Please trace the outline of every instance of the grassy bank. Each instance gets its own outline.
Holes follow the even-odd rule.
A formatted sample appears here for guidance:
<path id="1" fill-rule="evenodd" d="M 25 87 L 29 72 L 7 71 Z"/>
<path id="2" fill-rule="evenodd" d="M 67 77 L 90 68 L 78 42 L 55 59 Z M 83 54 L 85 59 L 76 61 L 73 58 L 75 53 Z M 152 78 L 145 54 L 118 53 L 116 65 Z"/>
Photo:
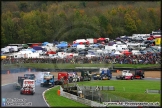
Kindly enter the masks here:
<path id="1" fill-rule="evenodd" d="M 36 68 L 40 68 L 38 69 L 42 68 L 55 69 L 53 68 L 60 69 L 74 69 L 76 67 L 110 67 L 113 65 L 109 64 L 72 64 L 66 63 L 68 64 L 64 64 L 58 63 L 60 64 L 45 63 L 27 63 L 25 64 L 16 64 L 16 65 L 14 64 L 10 65 L 12 64 L 3 65 L 2 68 L 5 69 L 20 67 Z M 153 68 L 157 67 L 161 67 L 161 65 L 157 64 L 147 64 L 149 65 L 141 64 L 113 64 L 114 67 L 121 67 L 136 68 L 149 68 L 153 67 Z"/>
<path id="2" fill-rule="evenodd" d="M 51 107 L 89 107 L 85 105 L 78 102 L 76 102 L 74 101 L 61 96 L 57 95 L 57 90 L 59 89 L 59 85 L 58 87 L 53 88 L 49 90 L 45 93 L 45 97 L 47 101 L 47 102 L 50 106 Z"/>
<path id="3" fill-rule="evenodd" d="M 107 93 L 111 94 L 128 99 L 136 101 L 149 102 L 161 102 L 160 100 L 161 95 L 159 94 L 149 94 L 145 93 L 145 90 L 148 89 L 155 89 L 159 90 L 161 89 L 160 85 L 160 81 L 154 81 L 138 80 L 129 81 L 127 80 L 109 80 L 107 81 L 95 81 L 87 82 L 89 81 L 85 82 L 78 82 L 79 85 L 96 86 L 98 85 L 99 86 L 113 86 L 115 87 L 115 91 L 102 91 L 106 94 Z"/>
<path id="4" fill-rule="evenodd" d="M 158 89 L 158 91 L 161 87 L 160 86 L 160 81 L 155 81 L 137 80 L 130 80 L 132 81 L 124 80 L 106 80 L 102 81 L 90 81 L 78 82 L 79 85 L 96 86 L 113 86 L 115 87 L 115 91 L 101 91 L 105 94 L 112 94 L 116 96 L 125 98 L 131 100 L 133 100 L 139 102 L 160 102 L 161 105 L 160 97 L 162 96 L 159 94 L 149 94 L 145 93 L 145 90 L 148 89 Z M 47 101 L 51 107 L 65 107 L 63 106 L 72 107 L 70 106 L 77 107 L 87 107 L 87 106 L 82 104 L 68 99 L 57 95 L 57 91 L 59 88 L 60 87 L 55 87 L 45 93 L 45 96 Z"/>

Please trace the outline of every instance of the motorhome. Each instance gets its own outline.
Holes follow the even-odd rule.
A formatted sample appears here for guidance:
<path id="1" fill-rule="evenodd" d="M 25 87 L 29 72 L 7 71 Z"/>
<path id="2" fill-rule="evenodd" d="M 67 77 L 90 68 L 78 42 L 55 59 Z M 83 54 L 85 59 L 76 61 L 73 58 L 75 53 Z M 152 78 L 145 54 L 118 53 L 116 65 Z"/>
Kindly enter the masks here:
<path id="1" fill-rule="evenodd" d="M 86 46 L 84 45 L 77 45 L 76 49 L 78 50 L 85 49 L 86 49 Z"/>
<path id="2" fill-rule="evenodd" d="M 111 46 L 105 45 L 105 49 L 111 51 L 115 50 L 116 51 L 122 51 L 128 49 L 127 45 L 123 44 L 115 44 Z"/>
<path id="3" fill-rule="evenodd" d="M 87 40 L 83 39 L 78 39 L 74 41 L 73 40 L 73 44 L 77 43 L 82 44 L 86 44 L 84 43 L 89 44 L 89 43 Z"/>
<path id="4" fill-rule="evenodd" d="M 9 48 L 5 47 L 6 48 L 1 48 L 1 51 L 4 53 L 9 53 Z"/>
<path id="5" fill-rule="evenodd" d="M 150 34 L 133 34 L 132 37 L 133 40 L 147 40 L 148 37 L 150 37 Z"/>
<path id="6" fill-rule="evenodd" d="M 97 39 L 89 38 L 85 40 L 89 42 L 89 44 L 93 44 L 97 43 Z"/>

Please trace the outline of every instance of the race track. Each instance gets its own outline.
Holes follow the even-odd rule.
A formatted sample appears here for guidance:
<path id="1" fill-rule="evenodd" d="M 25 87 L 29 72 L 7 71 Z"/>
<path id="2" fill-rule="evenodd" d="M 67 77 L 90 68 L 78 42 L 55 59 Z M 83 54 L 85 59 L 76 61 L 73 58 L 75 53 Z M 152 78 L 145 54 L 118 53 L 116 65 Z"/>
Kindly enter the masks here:
<path id="1" fill-rule="evenodd" d="M 46 103 L 43 98 L 42 93 L 47 89 L 49 88 L 40 87 L 40 83 L 39 81 L 42 75 L 42 73 L 38 73 L 37 75 L 36 73 L 36 79 L 37 77 L 36 84 L 36 93 L 33 95 L 21 95 L 19 90 L 15 90 L 13 86 L 13 84 L 11 84 L 5 85 L 0 87 L 2 87 L 1 90 L 2 98 L 11 99 L 26 99 L 26 103 L 30 103 L 25 105 L 27 106 L 24 107 L 48 107 Z M 159 81 L 162 79 L 158 78 L 145 78 L 142 80 L 146 80 Z M 115 76 L 113 76 L 111 80 L 116 80 Z M 137 80 L 139 79 L 135 79 L 133 80 Z M 57 78 L 54 79 L 57 80 Z"/>
<path id="2" fill-rule="evenodd" d="M 40 82 L 38 81 L 41 75 L 41 73 L 40 73 L 36 75 L 37 80 L 36 83 L 36 87 L 35 89 L 36 91 L 34 95 L 21 95 L 19 90 L 15 90 L 13 86 L 15 84 L 10 84 L 3 86 L 2 86 L 1 90 L 2 98 L 6 98 L 7 100 L 10 99 L 26 99 L 26 103 L 28 103 L 30 104 L 26 104 L 24 107 L 28 106 L 31 107 L 48 107 L 46 103 L 43 98 L 42 93 L 47 89 L 49 88 L 40 87 Z"/>

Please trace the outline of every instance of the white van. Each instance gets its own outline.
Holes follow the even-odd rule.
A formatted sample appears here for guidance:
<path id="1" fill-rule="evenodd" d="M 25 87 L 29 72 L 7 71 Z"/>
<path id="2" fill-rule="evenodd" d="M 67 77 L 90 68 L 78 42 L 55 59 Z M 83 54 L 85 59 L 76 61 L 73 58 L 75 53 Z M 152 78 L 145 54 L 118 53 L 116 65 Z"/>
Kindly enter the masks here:
<path id="1" fill-rule="evenodd" d="M 77 50 L 84 49 L 87 47 L 84 45 L 77 45 L 77 49 L 76 47 Z"/>

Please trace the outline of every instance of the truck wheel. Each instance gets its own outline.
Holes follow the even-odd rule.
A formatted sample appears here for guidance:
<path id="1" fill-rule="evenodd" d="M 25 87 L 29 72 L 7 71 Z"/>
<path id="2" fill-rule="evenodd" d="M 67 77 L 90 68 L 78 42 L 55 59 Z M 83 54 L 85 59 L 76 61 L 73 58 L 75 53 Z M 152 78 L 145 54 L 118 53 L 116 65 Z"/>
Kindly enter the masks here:
<path id="1" fill-rule="evenodd" d="M 140 79 L 142 79 L 142 76 L 140 76 Z"/>
<path id="2" fill-rule="evenodd" d="M 33 91 L 31 94 L 32 95 L 34 95 Z"/>
<path id="3" fill-rule="evenodd" d="M 131 77 L 131 80 L 133 80 L 133 77 Z"/>
<path id="4" fill-rule="evenodd" d="M 108 77 L 108 81 L 109 80 L 112 78 Z"/>
<path id="5" fill-rule="evenodd" d="M 44 85 L 43 86 L 42 82 L 40 86 L 43 87 Z"/>

